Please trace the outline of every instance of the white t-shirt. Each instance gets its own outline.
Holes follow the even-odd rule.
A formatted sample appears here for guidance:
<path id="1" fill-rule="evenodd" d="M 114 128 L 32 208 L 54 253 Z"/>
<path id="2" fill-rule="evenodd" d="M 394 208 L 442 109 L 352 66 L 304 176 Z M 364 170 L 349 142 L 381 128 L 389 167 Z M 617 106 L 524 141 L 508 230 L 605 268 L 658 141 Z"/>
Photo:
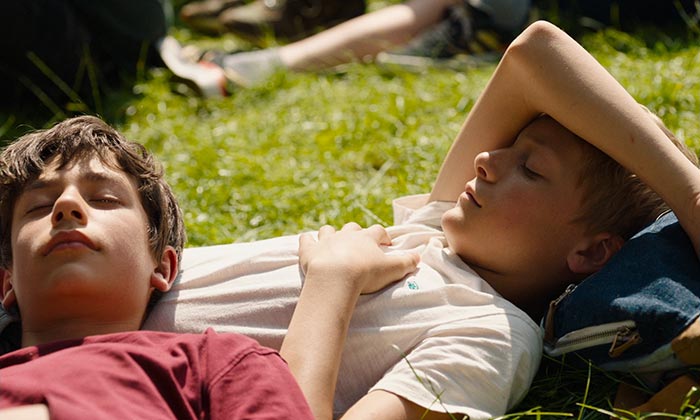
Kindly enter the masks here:
<path id="1" fill-rule="evenodd" d="M 402 280 L 378 293 L 361 296 L 352 318 L 342 358 L 334 404 L 336 415 L 340 415 L 370 390 L 385 390 L 432 410 L 467 414 L 473 419 L 488 418 L 504 414 L 525 396 L 539 363 L 541 354 L 541 329 L 526 314 L 497 293 L 446 246 L 444 236 L 439 228 L 440 217 L 453 203 L 433 203 L 420 207 L 426 200 L 426 196 L 411 196 L 394 201 L 395 226 L 388 228 L 393 243 L 388 252 L 420 252 L 421 260 L 417 270 Z M 166 294 L 147 319 L 144 328 L 165 331 L 200 332 L 209 327 L 221 332 L 238 332 L 254 338 L 264 345 L 279 349 L 291 318 L 303 281 L 298 264 L 298 236 L 287 236 L 263 241 L 185 249 L 181 277 L 171 292 Z"/>

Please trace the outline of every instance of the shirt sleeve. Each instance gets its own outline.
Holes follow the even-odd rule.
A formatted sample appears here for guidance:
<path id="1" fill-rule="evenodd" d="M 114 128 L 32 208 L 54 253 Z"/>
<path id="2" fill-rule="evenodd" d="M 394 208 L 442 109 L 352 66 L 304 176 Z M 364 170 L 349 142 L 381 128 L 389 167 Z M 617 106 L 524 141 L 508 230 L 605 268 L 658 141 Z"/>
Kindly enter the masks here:
<path id="1" fill-rule="evenodd" d="M 314 419 L 302 392 L 292 375 L 286 363 L 276 351 L 255 344 L 232 358 L 226 367 L 216 374 L 209 383 L 208 395 L 210 420 L 239 418 L 252 419 Z M 215 353 L 209 355 L 215 357 Z"/>
<path id="2" fill-rule="evenodd" d="M 491 326 L 468 327 L 472 331 L 464 331 L 461 325 L 443 326 L 446 330 L 422 341 L 389 370 L 371 390 L 385 390 L 433 411 L 468 415 L 470 419 L 487 419 L 503 415 L 524 397 L 539 365 L 541 350 L 540 334 L 526 321 L 513 316 L 503 317 L 490 317 L 495 323 Z"/>

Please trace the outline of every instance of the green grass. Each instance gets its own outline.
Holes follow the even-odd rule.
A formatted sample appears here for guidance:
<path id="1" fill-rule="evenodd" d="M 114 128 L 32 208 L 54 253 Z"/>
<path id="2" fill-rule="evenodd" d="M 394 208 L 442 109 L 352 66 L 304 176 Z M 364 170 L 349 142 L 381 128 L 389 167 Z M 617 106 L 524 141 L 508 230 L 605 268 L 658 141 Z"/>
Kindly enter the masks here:
<path id="1" fill-rule="evenodd" d="M 148 69 L 132 88 L 112 92 L 102 98 L 102 115 L 130 138 L 142 142 L 160 157 L 184 210 L 190 246 L 262 239 L 317 228 L 324 224 L 341 225 L 346 222 L 391 224 L 391 198 L 429 191 L 441 161 L 465 117 L 493 71 L 493 64 L 457 72 L 446 69 L 429 69 L 423 74 L 371 65 L 353 64 L 337 71 L 320 74 L 279 74 L 263 86 L 237 91 L 229 98 L 205 100 L 192 96 L 186 87 L 173 82 L 166 70 Z M 640 102 L 659 114 L 680 139 L 700 151 L 700 47 L 691 35 L 682 41 L 651 31 L 632 36 L 611 30 L 583 37 L 582 42 Z M 619 379 L 592 368 L 577 368 L 555 361 L 545 360 L 529 395 L 509 418 L 549 418 L 604 419 Z M 8 138 L 28 128 L 49 124 L 61 115 L 29 118 L 27 112 L 0 112 L 0 137 Z M 239 46 L 233 39 L 215 40 L 197 37 L 181 27 L 175 33 L 179 38 L 207 45 Z M 688 419 L 697 414 L 697 408 L 690 406 Z"/>
<path id="2" fill-rule="evenodd" d="M 411 73 L 391 73 L 359 64 L 348 67 L 345 72 L 320 75 L 280 75 L 264 87 L 236 92 L 230 99 L 202 101 L 172 93 L 165 74 L 160 74 L 142 85 L 145 94 L 127 108 L 128 116 L 121 127 L 130 137 L 142 140 L 165 161 L 169 178 L 182 201 L 192 245 L 259 239 L 318 227 L 327 223 L 336 225 L 349 221 L 391 224 L 390 201 L 398 195 L 428 191 L 442 159 L 476 94 L 483 88 L 489 72 L 481 71 L 468 76 L 445 71 L 432 71 L 423 76 Z"/>

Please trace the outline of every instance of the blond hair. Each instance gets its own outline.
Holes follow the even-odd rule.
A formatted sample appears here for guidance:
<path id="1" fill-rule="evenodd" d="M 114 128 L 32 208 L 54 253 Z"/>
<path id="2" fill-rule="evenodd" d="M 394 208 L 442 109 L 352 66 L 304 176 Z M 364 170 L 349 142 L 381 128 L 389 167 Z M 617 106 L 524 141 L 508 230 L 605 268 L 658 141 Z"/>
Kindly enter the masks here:
<path id="1" fill-rule="evenodd" d="M 582 190 L 584 199 L 581 210 L 575 221 L 584 224 L 589 232 L 608 232 L 620 235 L 625 241 L 670 208 L 658 195 L 635 175 L 604 153 L 585 141 L 581 141 L 584 162 L 579 172 L 578 184 Z M 660 118 L 642 106 L 675 146 L 692 162 L 698 167 L 698 158 L 696 154 L 676 138 L 672 132 L 664 125 Z"/>

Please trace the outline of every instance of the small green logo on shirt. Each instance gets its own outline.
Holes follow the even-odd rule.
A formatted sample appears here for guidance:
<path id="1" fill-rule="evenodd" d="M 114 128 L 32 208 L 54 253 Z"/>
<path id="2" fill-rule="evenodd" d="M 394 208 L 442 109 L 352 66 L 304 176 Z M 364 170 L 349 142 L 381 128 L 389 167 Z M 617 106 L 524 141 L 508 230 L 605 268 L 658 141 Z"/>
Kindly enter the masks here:
<path id="1" fill-rule="evenodd" d="M 418 290 L 419 288 L 418 284 L 414 281 L 411 280 L 407 282 L 407 284 L 408 288 L 412 290 Z"/>

